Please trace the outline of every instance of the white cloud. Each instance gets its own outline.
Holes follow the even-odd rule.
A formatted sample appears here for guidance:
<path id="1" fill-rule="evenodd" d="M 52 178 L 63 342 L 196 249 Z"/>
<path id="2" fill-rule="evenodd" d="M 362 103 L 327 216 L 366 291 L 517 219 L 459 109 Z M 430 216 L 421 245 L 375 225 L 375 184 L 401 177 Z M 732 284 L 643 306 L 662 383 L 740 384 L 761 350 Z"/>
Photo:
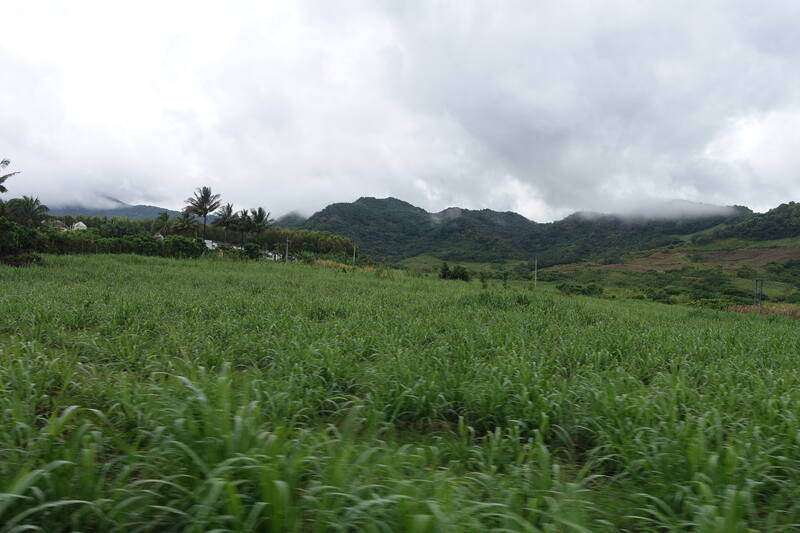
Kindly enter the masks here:
<path id="1" fill-rule="evenodd" d="M 720 162 L 726 170 L 727 185 L 750 196 L 750 205 L 762 210 L 793 199 L 800 197 L 800 138 L 797 134 L 800 129 L 800 107 L 751 114 L 730 120 L 717 136 L 713 138 L 706 148 L 705 155 L 710 160 Z"/>
<path id="2" fill-rule="evenodd" d="M 12 159 L 12 169 L 25 171 L 8 182 L 12 194 L 36 194 L 48 203 L 91 201 L 98 193 L 177 208 L 197 185 L 207 184 L 240 207 L 263 205 L 276 215 L 296 208 L 308 213 L 334 201 L 350 201 L 360 196 L 395 196 L 434 211 L 450 206 L 517 210 L 537 220 L 549 220 L 576 210 L 610 210 L 666 198 L 746 204 L 762 210 L 796 196 L 798 97 L 798 35 L 793 26 L 800 9 L 791 4 L 730 2 L 530 2 L 377 3 L 353 2 L 134 2 L 18 2 L 5 7 L 0 36 L 0 68 L 8 82 L 0 85 L 0 155 Z"/>

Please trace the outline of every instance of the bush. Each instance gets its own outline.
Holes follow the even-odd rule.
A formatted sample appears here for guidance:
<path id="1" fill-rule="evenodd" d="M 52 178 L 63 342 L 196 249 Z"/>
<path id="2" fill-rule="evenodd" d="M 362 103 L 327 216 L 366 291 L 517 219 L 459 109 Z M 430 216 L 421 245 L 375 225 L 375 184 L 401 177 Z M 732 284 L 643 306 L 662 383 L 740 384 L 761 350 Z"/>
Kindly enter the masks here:
<path id="1" fill-rule="evenodd" d="M 800 292 L 796 292 L 784 297 L 783 300 L 784 302 L 789 303 L 796 304 L 800 303 Z"/>
<path id="2" fill-rule="evenodd" d="M 26 228 L 1 216 L 0 218 L 0 261 L 11 265 L 26 264 L 36 261 L 40 261 L 39 257 L 32 254 L 33 251 L 41 241 L 39 233 L 32 229 Z"/>
<path id="3" fill-rule="evenodd" d="M 571 295 L 575 294 L 596 297 L 602 296 L 604 289 L 600 286 L 594 283 L 590 283 L 586 285 L 570 282 L 561 282 L 556 287 L 562 294 Z"/>
<path id="4" fill-rule="evenodd" d="M 470 281 L 470 275 L 464 266 L 457 265 L 451 269 L 445 261 L 440 268 L 439 277 L 443 279 Z"/>
<path id="5" fill-rule="evenodd" d="M 462 266 L 458 265 L 451 270 L 450 275 L 450 279 L 461 280 L 466 282 L 470 282 L 470 275 L 466 268 Z"/>
<path id="6" fill-rule="evenodd" d="M 223 257 L 233 260 L 239 260 L 243 261 L 248 259 L 248 257 L 242 249 L 236 248 L 228 248 L 223 251 Z"/>
<path id="7" fill-rule="evenodd" d="M 311 252 L 303 251 L 296 255 L 300 261 L 305 264 L 314 264 L 317 259 L 317 255 Z"/>
<path id="8" fill-rule="evenodd" d="M 162 252 L 160 255 L 168 257 L 185 258 L 196 258 L 201 256 L 206 251 L 206 247 L 202 239 L 192 239 L 176 235 L 171 235 L 160 241 L 162 245 Z"/>
<path id="9" fill-rule="evenodd" d="M 451 275 L 450 269 L 447 263 L 448 262 L 444 262 L 440 268 L 439 278 L 444 279 L 450 279 Z"/>
<path id="10" fill-rule="evenodd" d="M 747 265 L 742 265 L 736 270 L 736 275 L 738 278 L 749 279 L 753 279 L 757 277 L 757 271 L 751 267 Z"/>
<path id="11" fill-rule="evenodd" d="M 556 289 L 560 292 L 565 295 L 569 295 L 576 294 L 577 290 L 580 285 L 575 283 L 567 282 L 563 282 L 556 285 Z"/>
<path id="12" fill-rule="evenodd" d="M 697 245 L 704 245 L 712 242 L 713 238 L 710 234 L 696 234 L 691 237 L 690 240 L 691 243 Z"/>
<path id="13" fill-rule="evenodd" d="M 594 283 L 591 283 L 583 288 L 583 292 L 581 294 L 588 296 L 601 297 L 604 291 L 602 287 Z"/>
<path id="14" fill-rule="evenodd" d="M 41 257 L 32 253 L 21 253 L 17 254 L 0 257 L 0 262 L 7 265 L 18 267 L 41 263 L 42 261 Z"/>
<path id="15" fill-rule="evenodd" d="M 61 254 L 80 253 L 124 253 L 177 258 L 193 258 L 200 257 L 206 250 L 205 244 L 199 239 L 191 239 L 177 235 L 169 236 L 163 240 L 159 240 L 149 235 L 125 235 L 121 237 L 103 237 L 92 231 L 77 231 L 73 232 L 57 232 L 39 233 L 35 232 L 38 236 L 34 249 L 41 252 Z"/>
<path id="16" fill-rule="evenodd" d="M 250 259 L 259 259 L 262 252 L 261 248 L 258 244 L 251 242 L 244 244 L 244 254 Z"/>

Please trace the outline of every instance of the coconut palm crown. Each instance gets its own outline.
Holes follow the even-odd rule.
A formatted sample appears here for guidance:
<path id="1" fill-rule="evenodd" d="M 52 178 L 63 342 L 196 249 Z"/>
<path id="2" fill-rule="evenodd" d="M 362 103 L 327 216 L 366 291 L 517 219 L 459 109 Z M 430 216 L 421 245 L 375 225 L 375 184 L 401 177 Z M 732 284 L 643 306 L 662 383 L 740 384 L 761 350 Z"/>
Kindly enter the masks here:
<path id="1" fill-rule="evenodd" d="M 210 187 L 205 186 L 197 188 L 193 196 L 186 199 L 186 211 L 203 218 L 203 239 L 206 235 L 207 216 L 221 206 L 220 194 L 213 194 Z"/>
<path id="2" fill-rule="evenodd" d="M 21 173 L 18 171 L 16 172 L 12 172 L 4 175 L 0 175 L 0 193 L 4 193 L 7 192 L 7 188 L 3 184 L 7 179 L 15 175 Z M 6 159 L 2 159 L 0 162 L 0 169 L 5 168 L 10 164 L 10 160 Z"/>
<path id="3" fill-rule="evenodd" d="M 24 196 L 21 198 L 15 198 L 5 203 L 4 207 L 4 211 L 7 217 L 13 221 L 25 226 L 34 228 L 38 227 L 46 220 L 49 209 L 46 205 L 42 204 L 38 198 Z"/>
<path id="4" fill-rule="evenodd" d="M 212 225 L 222 227 L 225 231 L 225 239 L 227 242 L 227 231 L 230 229 L 234 229 L 237 221 L 237 216 L 231 203 L 229 203 L 219 208 L 214 214 L 216 218 L 212 223 Z"/>

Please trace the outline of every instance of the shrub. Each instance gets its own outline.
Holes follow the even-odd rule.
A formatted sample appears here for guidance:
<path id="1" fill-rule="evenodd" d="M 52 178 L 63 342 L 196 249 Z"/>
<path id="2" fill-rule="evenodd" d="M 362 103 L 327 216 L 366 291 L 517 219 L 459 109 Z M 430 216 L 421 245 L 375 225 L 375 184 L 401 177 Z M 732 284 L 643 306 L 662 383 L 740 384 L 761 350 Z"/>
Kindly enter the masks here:
<path id="1" fill-rule="evenodd" d="M 590 283 L 587 285 L 571 282 L 561 282 L 556 287 L 562 294 L 571 295 L 575 294 L 589 296 L 598 297 L 602 296 L 604 289 L 600 286 L 594 283 Z"/>
<path id="2" fill-rule="evenodd" d="M 36 263 L 41 263 L 42 261 L 41 257 L 32 253 L 20 253 L 12 255 L 8 255 L 0 257 L 0 262 L 7 265 L 18 267 L 25 266 Z"/>
<path id="3" fill-rule="evenodd" d="M 691 237 L 690 240 L 691 243 L 697 245 L 704 245 L 712 242 L 713 238 L 710 234 L 696 234 Z"/>
<path id="4" fill-rule="evenodd" d="M 439 278 L 444 279 L 450 279 L 451 275 L 450 269 L 447 263 L 448 262 L 444 262 L 440 268 Z"/>
<path id="5" fill-rule="evenodd" d="M 260 246 L 258 244 L 251 242 L 244 244 L 244 254 L 250 259 L 258 259 L 261 255 L 262 251 Z"/>
<path id="6" fill-rule="evenodd" d="M 737 278 L 749 279 L 754 279 L 758 274 L 756 270 L 751 267 L 747 265 L 742 265 L 737 268 L 736 273 Z"/>
<path id="7" fill-rule="evenodd" d="M 470 275 L 466 268 L 462 266 L 458 265 L 451 270 L 450 275 L 450 279 L 461 280 L 466 282 L 470 282 Z"/>
<path id="8" fill-rule="evenodd" d="M 199 257 L 205 252 L 206 248 L 202 239 L 192 239 L 176 235 L 167 236 L 162 242 L 162 255 L 169 257 L 184 258 L 195 258 Z"/>
<path id="9" fill-rule="evenodd" d="M 305 264 L 314 264 L 317 259 L 317 255 L 311 252 L 305 251 L 301 251 L 297 256 L 300 261 Z"/>
<path id="10" fill-rule="evenodd" d="M 245 260 L 249 258 L 242 249 L 236 248 L 226 248 L 223 253 L 223 257 L 233 260 Z"/>
<path id="11" fill-rule="evenodd" d="M 440 279 L 448 279 L 455 280 L 470 281 L 470 275 L 464 266 L 456 265 L 451 269 L 447 263 L 448 262 L 444 262 L 440 268 L 439 275 Z"/>
<path id="12" fill-rule="evenodd" d="M 27 264 L 34 261 L 40 261 L 39 257 L 31 255 L 33 251 L 41 241 L 39 234 L 35 230 L 24 227 L 3 217 L 0 217 L 0 261 L 9 264 L 17 265 L 20 264 Z"/>

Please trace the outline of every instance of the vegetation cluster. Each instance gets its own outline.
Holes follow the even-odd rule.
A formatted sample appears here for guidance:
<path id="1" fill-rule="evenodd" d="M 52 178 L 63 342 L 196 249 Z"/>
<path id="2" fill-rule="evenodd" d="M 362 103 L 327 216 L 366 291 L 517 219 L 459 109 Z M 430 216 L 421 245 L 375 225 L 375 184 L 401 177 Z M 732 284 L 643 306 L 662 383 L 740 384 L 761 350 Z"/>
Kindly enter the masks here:
<path id="1" fill-rule="evenodd" d="M 753 303 L 754 295 L 752 280 L 757 277 L 770 283 L 771 292 L 760 297 L 764 301 L 787 302 L 800 301 L 800 271 L 795 270 L 797 261 L 786 263 L 774 263 L 767 266 L 765 272 L 758 272 L 744 265 L 735 271 L 727 271 L 721 268 L 699 268 L 687 266 L 681 269 L 661 271 L 610 271 L 590 268 L 578 270 L 546 271 L 542 273 L 540 279 L 557 283 L 562 292 L 587 294 L 572 287 L 595 285 L 606 289 L 605 293 L 614 297 L 645 299 L 661 303 L 688 305 L 721 309 Z"/>
<path id="2" fill-rule="evenodd" d="M 456 265 L 451 268 L 446 261 L 441 266 L 439 273 L 439 278 L 447 280 L 459 280 L 469 282 L 471 278 L 471 275 L 467 269 L 460 265 Z"/>
<path id="3" fill-rule="evenodd" d="M 261 207 L 236 212 L 231 204 L 221 205 L 220 196 L 207 187 L 200 187 L 186 201 L 187 207 L 177 216 L 172 218 L 166 210 L 153 220 L 133 220 L 118 218 L 75 216 L 70 215 L 48 216 L 48 207 L 35 198 L 25 196 L 0 203 L 0 262 L 13 265 L 22 265 L 41 260 L 35 253 L 127 253 L 178 258 L 196 258 L 210 251 L 200 236 L 219 242 L 213 247 L 217 254 L 227 251 L 231 256 L 258 259 L 268 252 L 275 256 L 285 255 L 289 243 L 294 257 L 299 255 L 340 259 L 351 255 L 354 245 L 349 239 L 324 232 L 296 229 L 275 228 L 269 214 Z M 80 223 L 85 226 L 85 231 L 68 231 Z M 0 184 L 16 173 L 0 176 Z M 369 257 L 361 257 L 362 262 L 369 261 Z M 9 164 L 8 160 L 3 160 L 3 167 Z"/>

